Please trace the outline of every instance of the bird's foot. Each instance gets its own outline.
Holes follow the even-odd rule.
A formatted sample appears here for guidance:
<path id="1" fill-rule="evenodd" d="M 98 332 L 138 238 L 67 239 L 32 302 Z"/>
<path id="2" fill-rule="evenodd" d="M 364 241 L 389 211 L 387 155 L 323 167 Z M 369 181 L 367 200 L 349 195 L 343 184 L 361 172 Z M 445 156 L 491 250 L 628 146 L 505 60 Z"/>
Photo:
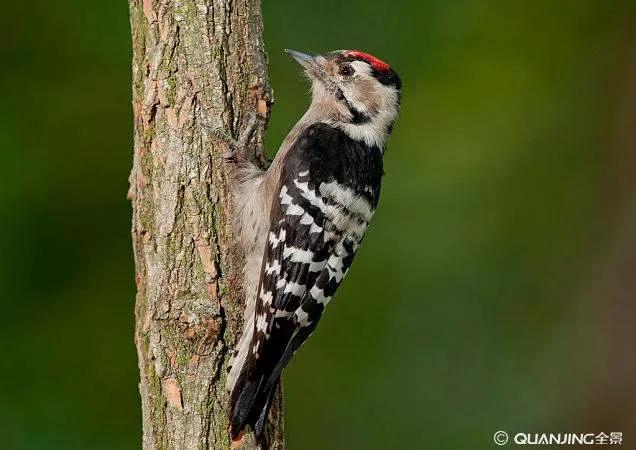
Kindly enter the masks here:
<path id="1" fill-rule="evenodd" d="M 247 159 L 248 144 L 257 128 L 259 123 L 259 118 L 256 112 L 253 111 L 249 113 L 249 118 L 244 130 L 240 134 L 237 140 L 231 134 L 221 127 L 214 127 L 202 122 L 202 126 L 215 137 L 223 141 L 228 145 L 229 149 L 223 156 L 227 162 L 236 162 Z"/>

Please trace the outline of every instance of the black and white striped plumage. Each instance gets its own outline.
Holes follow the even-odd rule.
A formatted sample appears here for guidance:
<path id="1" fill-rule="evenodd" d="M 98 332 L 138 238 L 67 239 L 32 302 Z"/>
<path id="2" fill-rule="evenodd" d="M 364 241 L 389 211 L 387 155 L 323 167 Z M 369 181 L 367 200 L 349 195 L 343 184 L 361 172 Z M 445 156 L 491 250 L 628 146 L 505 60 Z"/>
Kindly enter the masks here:
<path id="1" fill-rule="evenodd" d="M 362 137 L 359 130 L 351 131 L 348 126 L 378 126 L 371 111 L 359 99 L 351 98 L 340 92 L 333 99 L 350 111 L 347 120 L 301 120 L 291 141 L 269 170 L 278 175 L 269 181 L 271 194 L 263 196 L 262 202 L 268 201 L 268 219 L 260 226 L 255 221 L 252 228 L 267 232 L 261 245 L 255 245 L 262 256 L 255 304 L 246 323 L 246 329 L 238 349 L 228 384 L 231 390 L 231 436 L 237 439 L 246 425 L 251 424 L 258 437 L 262 434 L 272 398 L 282 370 L 296 351 L 315 329 L 322 314 L 349 269 L 378 203 L 382 176 L 384 141 Z M 399 104 L 399 79 L 392 70 L 389 81 L 378 81 L 380 93 L 386 88 L 396 96 L 389 105 L 393 108 L 391 120 L 383 124 L 385 136 L 390 132 Z M 346 57 L 346 51 L 331 55 L 336 67 L 356 61 L 367 66 L 369 70 L 358 69 L 374 79 L 372 60 L 365 60 L 368 55 L 357 52 L 358 58 Z M 256 181 L 261 189 L 267 190 L 267 173 Z M 313 83 L 323 81 L 324 75 Z"/>

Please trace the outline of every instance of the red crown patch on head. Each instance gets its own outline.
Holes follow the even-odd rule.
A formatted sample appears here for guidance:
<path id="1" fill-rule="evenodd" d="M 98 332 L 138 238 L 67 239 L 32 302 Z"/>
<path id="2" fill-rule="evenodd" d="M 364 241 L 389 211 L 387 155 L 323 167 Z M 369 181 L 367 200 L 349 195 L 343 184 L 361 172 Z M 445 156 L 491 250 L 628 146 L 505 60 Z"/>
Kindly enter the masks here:
<path id="1" fill-rule="evenodd" d="M 386 63 L 372 55 L 356 50 L 350 50 L 345 53 L 346 58 L 347 57 L 364 60 L 368 63 L 375 69 L 379 71 L 388 71 L 391 67 Z"/>

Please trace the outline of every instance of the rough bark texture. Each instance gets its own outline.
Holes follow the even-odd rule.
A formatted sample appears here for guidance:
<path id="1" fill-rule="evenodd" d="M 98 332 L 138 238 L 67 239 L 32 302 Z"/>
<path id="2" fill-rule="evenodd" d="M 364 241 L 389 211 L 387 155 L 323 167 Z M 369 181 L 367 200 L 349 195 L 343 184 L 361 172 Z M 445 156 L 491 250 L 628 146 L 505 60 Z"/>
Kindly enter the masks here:
<path id="1" fill-rule="evenodd" d="M 143 411 L 143 445 L 145 449 L 166 448 L 229 448 L 227 402 L 224 385 L 229 355 L 241 333 L 243 308 L 242 255 L 232 236 L 230 201 L 230 169 L 221 158 L 228 147 L 203 128 L 202 124 L 223 128 L 236 135 L 248 119 L 248 112 L 256 110 L 267 117 L 271 101 L 262 36 L 262 20 L 259 0 L 130 0 L 133 53 L 133 104 L 135 120 L 135 144 L 130 196 L 133 207 L 133 239 L 136 267 L 136 341 L 141 379 L 139 384 Z M 270 418 L 270 448 L 283 448 L 281 399 L 279 395 Z M 255 136 L 257 147 L 262 147 L 262 129 Z M 247 437 L 246 446 L 253 446 L 253 439 Z"/>

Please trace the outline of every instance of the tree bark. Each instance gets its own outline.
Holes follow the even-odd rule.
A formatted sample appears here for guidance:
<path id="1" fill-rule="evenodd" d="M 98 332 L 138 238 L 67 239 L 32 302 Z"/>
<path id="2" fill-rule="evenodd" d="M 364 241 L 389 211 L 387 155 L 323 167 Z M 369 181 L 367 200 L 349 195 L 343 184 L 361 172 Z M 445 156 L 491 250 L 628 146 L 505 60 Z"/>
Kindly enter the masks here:
<path id="1" fill-rule="evenodd" d="M 230 196 L 231 169 L 224 164 L 222 155 L 228 150 L 227 145 L 207 132 L 202 125 L 222 128 L 236 135 L 249 119 L 249 113 L 256 110 L 267 118 L 272 95 L 267 79 L 267 62 L 263 45 L 260 0 L 130 0 L 133 57 L 132 68 L 133 106 L 135 122 L 134 157 L 129 196 L 133 207 L 132 231 L 137 283 L 135 337 L 139 362 L 143 428 L 143 447 L 147 449 L 164 448 L 229 448 L 227 398 L 224 386 L 229 356 L 242 331 L 243 313 L 243 254 L 232 236 Z M 282 401 L 279 394 L 270 414 L 269 440 L 271 448 L 283 448 Z M 262 129 L 255 135 L 256 147 L 262 149 Z M 247 447 L 253 445 L 253 436 L 244 440 Z"/>

